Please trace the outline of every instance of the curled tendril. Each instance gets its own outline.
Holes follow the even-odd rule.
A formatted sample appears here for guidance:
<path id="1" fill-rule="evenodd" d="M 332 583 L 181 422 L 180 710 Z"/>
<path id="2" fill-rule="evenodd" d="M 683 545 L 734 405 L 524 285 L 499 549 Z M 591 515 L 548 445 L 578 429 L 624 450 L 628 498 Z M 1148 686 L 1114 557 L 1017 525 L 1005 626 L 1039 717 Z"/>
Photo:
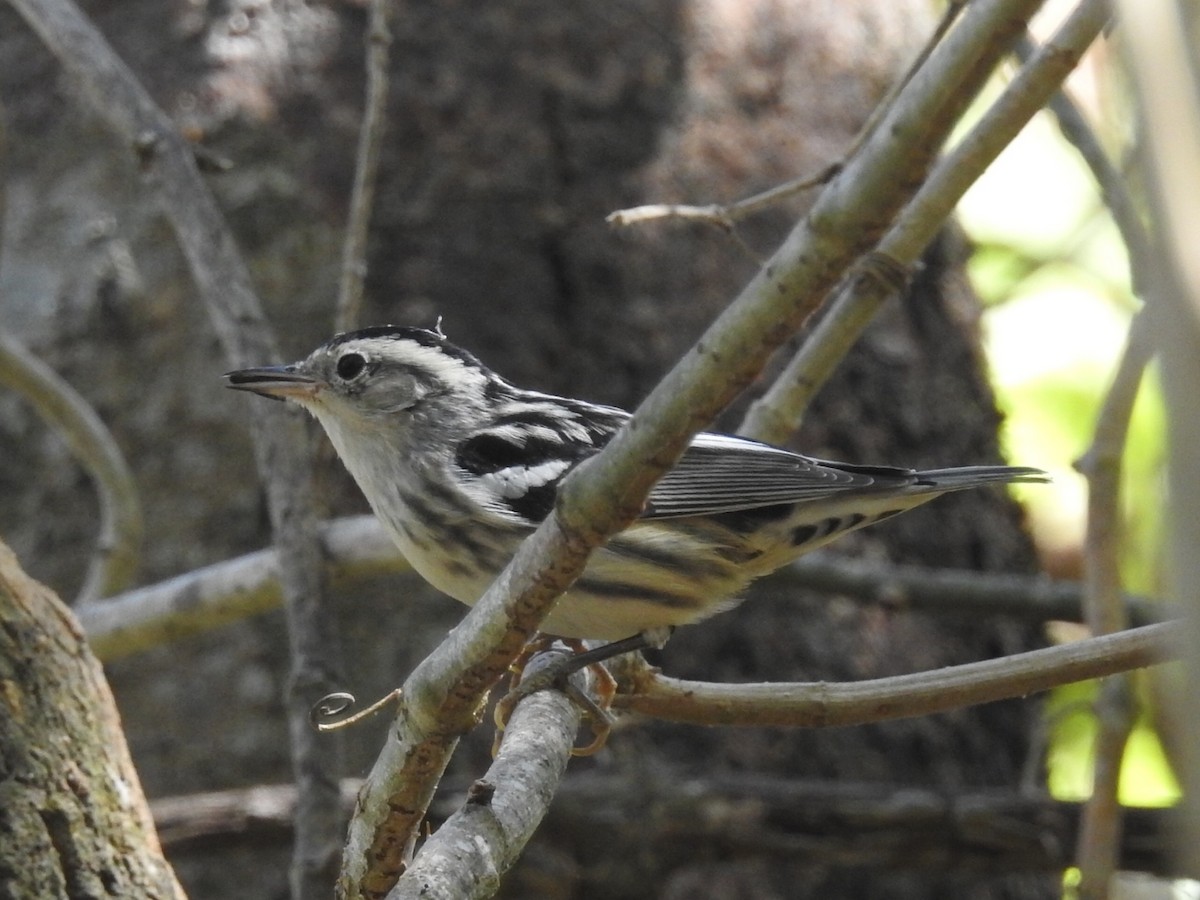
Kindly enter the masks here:
<path id="1" fill-rule="evenodd" d="M 315 729 L 321 732 L 333 731 L 350 726 L 374 714 L 394 701 L 398 702 L 402 694 L 401 688 L 396 688 L 360 711 L 351 713 L 343 718 L 337 718 L 352 709 L 357 701 L 353 694 L 346 692 L 338 692 L 330 693 L 314 704 L 310 711 L 310 722 Z"/>

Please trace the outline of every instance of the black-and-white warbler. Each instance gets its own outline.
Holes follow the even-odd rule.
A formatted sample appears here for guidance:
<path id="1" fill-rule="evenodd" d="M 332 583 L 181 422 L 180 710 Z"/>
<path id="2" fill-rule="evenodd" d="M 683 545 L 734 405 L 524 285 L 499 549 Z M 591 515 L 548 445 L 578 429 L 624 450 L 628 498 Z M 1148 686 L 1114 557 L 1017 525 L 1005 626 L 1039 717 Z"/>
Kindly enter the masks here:
<path id="1" fill-rule="evenodd" d="M 375 512 L 413 567 L 436 588 L 469 605 L 475 603 L 527 535 L 552 511 L 559 482 L 577 463 L 598 452 L 629 417 L 624 410 L 517 388 L 436 332 L 412 327 L 375 327 L 335 336 L 298 364 L 228 372 L 227 386 L 299 403 L 318 419 Z M 1047 480 L 1039 469 L 985 465 L 924 471 L 820 461 L 740 437 L 702 432 L 649 496 L 643 516 L 594 553 L 585 571 L 544 620 L 543 631 L 565 637 L 613 640 L 696 621 L 730 607 L 748 583 L 840 535 L 908 510 L 947 492 L 1000 483 Z"/>

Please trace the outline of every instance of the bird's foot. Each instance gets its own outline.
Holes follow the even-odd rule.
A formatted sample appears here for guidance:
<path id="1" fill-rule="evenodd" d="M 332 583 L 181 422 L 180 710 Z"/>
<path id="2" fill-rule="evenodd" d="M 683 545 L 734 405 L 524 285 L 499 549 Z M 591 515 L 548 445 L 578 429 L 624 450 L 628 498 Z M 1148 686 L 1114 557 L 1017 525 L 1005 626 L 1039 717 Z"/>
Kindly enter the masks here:
<path id="1" fill-rule="evenodd" d="M 582 709 L 588 719 L 593 738 L 589 744 L 572 749 L 573 756 L 590 756 L 604 747 L 614 721 L 609 710 L 618 685 L 602 662 L 619 655 L 661 645 L 663 639 L 656 633 L 645 633 L 589 649 L 581 640 L 541 635 L 532 640 L 510 668 L 511 674 L 508 691 L 495 706 L 497 731 L 493 746 L 493 756 L 497 752 L 503 731 L 518 702 L 532 693 L 549 688 L 559 688 Z M 585 669 L 593 674 L 594 684 L 591 695 L 570 677 Z"/>

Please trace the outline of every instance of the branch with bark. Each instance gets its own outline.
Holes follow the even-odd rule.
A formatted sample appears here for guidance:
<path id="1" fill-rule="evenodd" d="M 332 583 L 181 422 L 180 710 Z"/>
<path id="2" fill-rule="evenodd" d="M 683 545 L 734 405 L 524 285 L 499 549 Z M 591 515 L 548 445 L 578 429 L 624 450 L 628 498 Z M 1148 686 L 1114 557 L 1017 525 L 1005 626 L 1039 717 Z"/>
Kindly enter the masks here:
<path id="1" fill-rule="evenodd" d="M 809 403 L 885 302 L 897 296 L 907 284 L 907 276 L 972 184 L 1055 94 L 1109 19 L 1108 4 L 1102 0 L 1083 0 L 1051 39 L 1036 51 L 981 119 L 936 166 L 877 246 L 844 283 L 793 359 L 764 395 L 751 406 L 741 426 L 741 432 L 769 443 L 782 443 L 798 428 Z"/>
<path id="2" fill-rule="evenodd" d="M 734 725 L 816 727 L 844 726 L 933 713 L 1025 695 L 1065 684 L 1162 663 L 1181 654 L 1173 640 L 1174 624 L 1164 623 L 1037 650 L 925 672 L 856 682 L 803 684 L 716 684 L 667 678 L 645 669 L 634 675 L 632 690 L 615 698 L 614 706 L 669 720 L 704 725 Z"/>

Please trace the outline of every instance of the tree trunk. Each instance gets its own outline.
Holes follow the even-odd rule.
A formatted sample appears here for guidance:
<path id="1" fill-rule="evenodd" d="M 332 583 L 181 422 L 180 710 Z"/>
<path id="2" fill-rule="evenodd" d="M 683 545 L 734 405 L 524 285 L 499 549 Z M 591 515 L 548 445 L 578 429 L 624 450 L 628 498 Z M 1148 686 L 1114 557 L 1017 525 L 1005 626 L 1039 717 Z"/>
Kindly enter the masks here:
<path id="1" fill-rule="evenodd" d="M 146 802 L 123 735 L 114 701 L 98 661 L 94 658 L 73 615 L 50 591 L 25 575 L 9 548 L 0 542 L 0 772 L 0 896 L 15 898 L 72 898 L 114 896 L 133 898 L 184 898 L 184 894 L 162 854 Z"/>

